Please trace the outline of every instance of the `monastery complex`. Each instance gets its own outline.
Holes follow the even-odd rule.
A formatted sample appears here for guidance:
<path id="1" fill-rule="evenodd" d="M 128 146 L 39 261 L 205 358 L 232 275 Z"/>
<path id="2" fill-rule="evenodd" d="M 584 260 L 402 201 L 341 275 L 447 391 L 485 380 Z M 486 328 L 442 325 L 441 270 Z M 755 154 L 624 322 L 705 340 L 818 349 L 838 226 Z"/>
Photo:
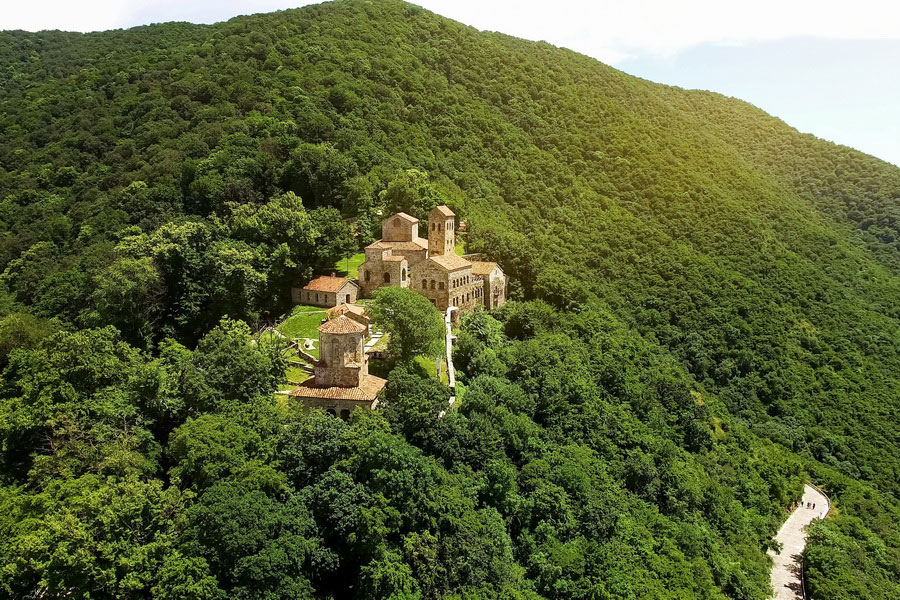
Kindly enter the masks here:
<path id="1" fill-rule="evenodd" d="M 507 277 L 495 262 L 474 261 L 456 254 L 456 231 L 455 214 L 446 206 L 438 206 L 429 213 L 427 239 L 419 237 L 419 220 L 405 213 L 397 213 L 382 221 L 382 238 L 365 248 L 365 262 L 359 267 L 359 283 L 361 296 L 368 297 L 381 286 L 395 286 L 406 287 L 426 297 L 442 312 L 453 305 L 463 312 L 474 310 L 478 305 L 488 309 L 499 307 L 507 301 Z"/>
<path id="2" fill-rule="evenodd" d="M 355 407 L 372 408 L 377 404 L 377 396 L 386 383 L 384 379 L 369 374 L 365 341 L 369 333 L 369 321 L 363 307 L 354 304 L 359 297 L 370 297 L 375 290 L 385 286 L 396 286 L 408 288 L 426 297 L 443 313 L 454 306 L 453 317 L 480 307 L 488 310 L 504 305 L 507 297 L 507 277 L 495 262 L 478 261 L 456 254 L 456 215 L 446 206 L 438 206 L 429 213 L 427 238 L 419 237 L 419 220 L 405 213 L 394 214 L 382 221 L 382 238 L 365 248 L 365 260 L 359 268 L 359 280 L 330 276 L 317 277 L 302 288 L 291 289 L 294 303 L 328 307 L 328 318 L 319 328 L 319 358 L 315 363 L 312 376 L 289 393 L 311 408 L 319 408 L 346 419 Z"/>

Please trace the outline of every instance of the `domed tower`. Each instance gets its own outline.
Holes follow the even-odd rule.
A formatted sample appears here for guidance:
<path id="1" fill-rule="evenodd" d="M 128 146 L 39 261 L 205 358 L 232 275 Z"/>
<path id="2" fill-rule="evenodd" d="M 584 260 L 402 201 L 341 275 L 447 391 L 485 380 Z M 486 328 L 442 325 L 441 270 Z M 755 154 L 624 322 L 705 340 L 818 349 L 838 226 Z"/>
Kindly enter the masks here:
<path id="1" fill-rule="evenodd" d="M 433 209 L 429 214 L 428 236 L 429 256 L 437 256 L 454 253 L 456 244 L 455 235 L 455 214 L 444 204 Z"/>
<path id="2" fill-rule="evenodd" d="M 364 348 L 364 341 L 367 327 L 343 315 L 330 319 L 318 328 L 320 336 L 320 357 L 315 369 L 315 385 L 326 387 L 359 387 L 368 375 L 367 363 Z"/>

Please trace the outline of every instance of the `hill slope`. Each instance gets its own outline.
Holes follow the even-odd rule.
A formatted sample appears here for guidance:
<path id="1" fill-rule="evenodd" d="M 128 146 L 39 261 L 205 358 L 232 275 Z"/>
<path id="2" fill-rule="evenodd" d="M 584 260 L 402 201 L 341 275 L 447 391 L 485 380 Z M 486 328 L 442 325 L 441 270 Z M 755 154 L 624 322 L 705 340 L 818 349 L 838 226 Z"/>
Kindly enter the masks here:
<path id="1" fill-rule="evenodd" d="M 6 290 L 1 310 L 20 319 L 57 317 L 66 329 L 115 325 L 129 343 L 158 355 L 157 343 L 169 336 L 193 347 L 225 314 L 249 320 L 281 314 L 289 279 L 328 267 L 347 247 L 320 248 L 342 226 L 332 207 L 357 220 L 363 241 L 377 229 L 378 215 L 397 198 L 450 202 L 470 221 L 469 250 L 489 253 L 514 277 L 523 298 L 547 301 L 503 316 L 512 347 L 583 326 L 609 327 L 603 345 L 583 331 L 584 347 L 570 348 L 551 338 L 534 349 L 552 361 L 576 353 L 611 404 L 629 398 L 636 420 L 688 452 L 693 469 L 712 469 L 740 446 L 760 458 L 775 441 L 787 466 L 793 452 L 847 492 L 848 507 L 873 501 L 868 515 L 896 514 L 900 467 L 896 454 L 900 389 L 900 169 L 855 151 L 816 140 L 738 100 L 647 83 L 565 49 L 475 30 L 401 2 L 346 1 L 204 26 L 170 24 L 86 35 L 56 32 L 0 34 L 0 265 Z M 719 565 L 690 593 L 762 598 L 763 540 L 788 492 L 756 463 L 748 475 L 712 477 L 738 497 L 752 480 L 773 486 L 754 526 L 744 524 L 708 543 L 728 550 L 735 567 Z M 740 438 L 692 448 L 683 435 L 654 430 L 653 411 L 642 412 L 640 398 L 653 397 L 649 371 L 665 363 Z M 574 544 L 601 543 L 570 532 L 540 539 L 540 529 L 507 525 L 517 566 L 501 576 L 508 584 L 522 567 L 532 589 L 549 596 L 554 576 L 521 557 L 540 546 L 556 567 Z M 887 546 L 883 563 L 845 568 L 869 594 L 897 578 L 898 536 L 886 518 L 864 539 Z M 619 447 L 616 460 L 643 460 L 624 439 L 588 442 L 578 430 L 576 412 L 558 421 L 537 411 L 534 422 L 566 440 Z M 628 477 L 624 461 L 609 476 L 643 501 L 667 511 L 665 501 Z M 507 348 L 501 372 L 528 390 L 524 357 Z M 625 396 L 616 396 L 599 347 L 619 358 Z M 652 574 L 670 588 L 690 567 L 691 557 Z M 851 526 L 822 540 L 842 552 L 855 541 Z M 629 597 L 627 591 L 606 579 L 608 597 Z M 838 575 L 816 571 L 824 590 Z M 10 472 L 32 468 L 9 457 Z M 579 406 L 567 392 L 561 412 Z M 662 401 L 660 415 L 677 410 Z M 547 325 L 546 314 L 565 323 Z"/>

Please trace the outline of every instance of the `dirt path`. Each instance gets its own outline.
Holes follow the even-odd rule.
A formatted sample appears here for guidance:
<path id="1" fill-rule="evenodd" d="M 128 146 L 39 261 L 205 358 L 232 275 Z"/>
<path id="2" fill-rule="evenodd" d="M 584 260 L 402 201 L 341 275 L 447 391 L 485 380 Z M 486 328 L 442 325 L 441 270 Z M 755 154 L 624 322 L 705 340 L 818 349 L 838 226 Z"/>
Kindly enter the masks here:
<path id="1" fill-rule="evenodd" d="M 806 484 L 801 503 L 791 514 L 774 538 L 783 545 L 781 553 L 776 555 L 771 549 L 768 553 L 773 557 L 774 563 L 771 575 L 771 582 L 775 600 L 802 600 L 800 565 L 801 556 L 806 544 L 805 527 L 816 518 L 824 518 L 830 508 L 828 498 L 812 487 Z M 807 508 L 807 503 L 811 506 L 815 503 L 815 508 Z"/>

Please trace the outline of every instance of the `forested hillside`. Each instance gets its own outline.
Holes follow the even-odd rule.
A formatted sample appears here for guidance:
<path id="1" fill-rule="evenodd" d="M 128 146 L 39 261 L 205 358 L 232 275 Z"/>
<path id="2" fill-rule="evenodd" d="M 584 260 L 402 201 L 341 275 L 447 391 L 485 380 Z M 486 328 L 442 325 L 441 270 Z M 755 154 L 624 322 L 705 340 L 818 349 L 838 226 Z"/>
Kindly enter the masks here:
<path id="1" fill-rule="evenodd" d="M 0 595 L 14 597 L 175 598 L 767 598 L 769 540 L 809 477 L 833 494 L 835 517 L 814 527 L 807 558 L 810 588 L 816 598 L 897 598 L 900 587 L 900 169 L 857 151 L 817 140 L 738 100 L 646 82 L 571 51 L 476 30 L 396 0 L 347 0 L 205 26 L 175 23 L 93 34 L 0 32 Z M 272 399 L 286 367 L 278 348 L 254 341 L 252 331 L 289 310 L 289 288 L 372 240 L 386 211 L 417 213 L 446 202 L 469 223 L 467 251 L 486 253 L 511 275 L 516 303 L 465 319 L 456 352 L 463 390 L 459 409 L 437 420 L 447 389 L 406 363 L 391 371 L 383 409 L 343 423 Z"/>

